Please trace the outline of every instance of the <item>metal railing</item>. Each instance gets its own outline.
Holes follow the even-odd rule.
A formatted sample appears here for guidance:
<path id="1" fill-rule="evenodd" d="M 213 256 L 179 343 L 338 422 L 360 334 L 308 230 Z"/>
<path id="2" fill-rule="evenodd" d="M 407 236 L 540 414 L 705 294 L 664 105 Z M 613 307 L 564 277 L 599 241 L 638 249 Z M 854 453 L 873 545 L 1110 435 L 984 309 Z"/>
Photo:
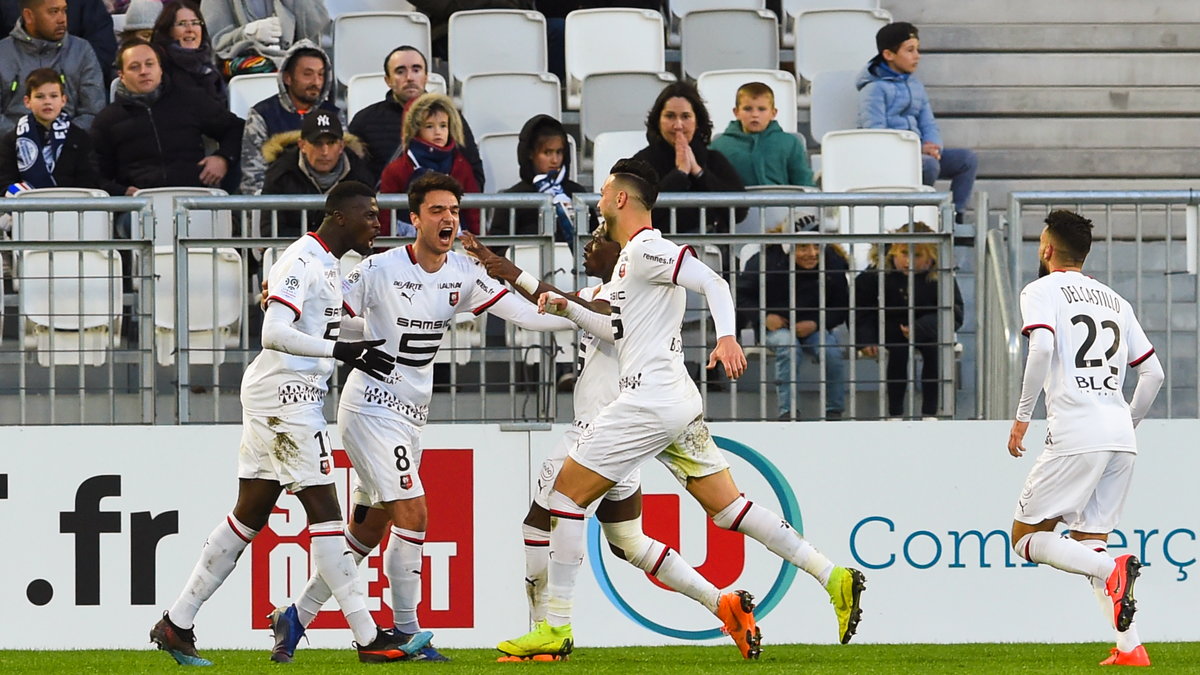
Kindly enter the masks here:
<path id="1" fill-rule="evenodd" d="M 977 371 L 977 395 L 979 418 L 984 419 L 1008 419 L 1013 416 L 1020 393 L 1022 369 L 1020 335 L 1021 328 L 1019 313 L 1009 276 L 1008 245 L 1004 231 L 994 229 L 984 232 L 982 227 L 979 236 L 983 243 L 978 249 L 982 260 L 977 277 L 977 342 L 978 346 Z"/>

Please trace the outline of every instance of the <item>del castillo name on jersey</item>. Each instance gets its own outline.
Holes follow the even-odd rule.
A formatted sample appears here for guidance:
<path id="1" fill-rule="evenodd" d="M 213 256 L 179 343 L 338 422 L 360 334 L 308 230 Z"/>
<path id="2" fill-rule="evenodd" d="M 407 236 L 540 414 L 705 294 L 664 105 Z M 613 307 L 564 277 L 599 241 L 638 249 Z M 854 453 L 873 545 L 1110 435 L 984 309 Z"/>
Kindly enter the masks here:
<path id="1" fill-rule="evenodd" d="M 1117 313 L 1121 313 L 1121 304 L 1117 297 L 1100 289 L 1088 288 L 1081 288 L 1069 285 L 1060 286 L 1060 290 L 1070 305 L 1079 302 L 1085 302 L 1109 309 Z"/>

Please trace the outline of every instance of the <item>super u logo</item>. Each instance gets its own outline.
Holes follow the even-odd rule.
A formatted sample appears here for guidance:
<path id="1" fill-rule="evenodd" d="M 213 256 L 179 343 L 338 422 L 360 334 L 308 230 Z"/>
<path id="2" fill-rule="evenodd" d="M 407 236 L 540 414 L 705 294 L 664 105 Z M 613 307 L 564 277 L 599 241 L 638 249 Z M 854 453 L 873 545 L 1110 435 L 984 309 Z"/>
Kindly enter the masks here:
<path id="1" fill-rule="evenodd" d="M 720 589 L 745 588 L 755 595 L 758 603 L 755 615 L 760 621 L 781 601 L 794 579 L 796 568 L 772 554 L 756 542 L 749 542 L 744 535 L 719 528 L 679 489 L 672 493 L 652 493 L 648 488 L 643 501 L 643 525 L 645 533 L 677 551 L 707 579 Z M 609 551 L 598 522 L 593 517 L 588 524 L 588 558 L 595 578 L 602 591 L 618 610 L 633 622 L 665 636 L 682 639 L 703 640 L 722 637 L 720 629 L 695 626 L 671 625 L 665 617 L 694 616 L 698 622 L 711 626 L 712 617 L 681 595 L 669 590 L 654 578 L 613 556 Z M 727 453 L 735 479 L 751 501 L 757 500 L 780 513 L 798 532 L 804 533 L 799 505 L 789 484 L 777 467 L 752 448 L 731 439 L 713 435 L 714 442 Z M 666 470 L 648 465 L 643 470 L 643 479 L 656 480 Z M 693 604 L 684 611 L 672 611 L 676 605 L 684 606 Z"/>

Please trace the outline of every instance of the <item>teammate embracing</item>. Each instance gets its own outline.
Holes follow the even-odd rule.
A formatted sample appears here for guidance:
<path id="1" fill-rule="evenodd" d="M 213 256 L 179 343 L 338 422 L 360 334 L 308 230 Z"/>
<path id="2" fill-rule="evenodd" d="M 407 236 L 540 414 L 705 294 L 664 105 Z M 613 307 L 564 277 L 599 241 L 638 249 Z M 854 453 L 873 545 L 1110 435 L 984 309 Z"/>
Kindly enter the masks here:
<path id="1" fill-rule="evenodd" d="M 1150 666 L 1150 662 L 1133 622 L 1135 607 L 1133 589 L 1141 564 L 1129 553 L 1113 559 L 1107 553 L 1107 538 L 1120 518 L 1131 481 L 1137 449 L 1134 429 L 1147 413 L 1163 381 L 1164 372 L 1130 304 L 1106 285 L 1080 271 L 1092 244 L 1092 221 L 1063 209 L 1048 214 L 1039 244 L 1040 278 L 1024 287 L 1020 301 L 1029 352 L 1019 404 L 1008 442 L 1008 452 L 1018 458 L 1025 452 L 1023 441 L 1036 401 L 1045 388 L 1048 431 L 1044 449 L 1027 477 L 1017 505 L 1011 534 L 1014 550 L 1025 559 L 1089 578 L 1107 621 L 1116 628 L 1116 645 L 1102 665 Z M 1130 404 L 1125 400 L 1121 389 L 1129 367 L 1137 369 L 1138 381 Z M 1069 530 L 1069 536 L 1060 536 L 1053 531 L 1061 521 Z"/>

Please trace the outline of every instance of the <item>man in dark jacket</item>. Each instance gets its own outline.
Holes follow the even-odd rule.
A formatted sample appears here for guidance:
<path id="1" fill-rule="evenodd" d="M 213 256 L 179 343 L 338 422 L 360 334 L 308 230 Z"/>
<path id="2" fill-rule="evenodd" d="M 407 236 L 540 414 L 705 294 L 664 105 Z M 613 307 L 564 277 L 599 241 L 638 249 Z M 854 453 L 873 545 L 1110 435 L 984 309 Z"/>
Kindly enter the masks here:
<path id="1" fill-rule="evenodd" d="M 737 301 L 740 325 L 759 326 L 760 316 L 764 316 L 763 339 L 774 351 L 778 409 L 780 418 L 792 418 L 793 353 L 801 351 L 818 362 L 823 351 L 825 363 L 826 419 L 840 419 L 845 407 L 846 373 L 845 351 L 833 329 L 847 322 L 849 305 L 848 260 L 840 246 L 798 243 L 791 254 L 779 245 L 770 245 L 750 258 L 739 276 Z M 819 330 L 824 313 L 825 331 Z M 824 272 L 820 271 L 823 248 Z M 820 290 L 824 282 L 824 296 Z"/>
<path id="2" fill-rule="evenodd" d="M 360 110 L 350 122 L 349 131 L 366 143 L 369 161 L 368 165 L 374 180 L 367 184 L 377 185 L 384 169 L 394 158 L 399 147 L 404 113 L 410 103 L 425 92 L 428 76 L 427 62 L 424 55 L 413 46 L 403 45 L 392 50 L 385 58 L 384 67 L 385 79 L 390 89 L 383 100 Z M 466 119 L 462 117 L 464 137 L 461 149 L 471 168 L 481 191 L 485 191 L 485 179 L 482 161 L 472 132 Z"/>
<path id="3" fill-rule="evenodd" d="M 105 90 L 114 76 L 114 64 L 117 45 L 113 22 L 109 12 L 102 0 L 71 0 L 67 4 L 67 32 L 71 35 L 84 39 L 91 45 L 102 71 Z M 6 29 L 13 26 L 21 16 L 21 0 L 0 0 L 0 27 Z"/>
<path id="4" fill-rule="evenodd" d="M 352 136 L 344 137 L 341 123 L 336 114 L 323 111 L 316 111 L 306 116 L 300 131 L 275 135 L 262 150 L 269 163 L 262 193 L 266 195 L 293 194 L 327 194 L 339 181 L 352 180 L 369 184 L 369 176 L 360 141 Z M 278 230 L 276 234 L 269 212 L 264 212 L 261 222 L 261 230 L 265 236 L 276 236 L 295 239 L 303 233 L 300 211 L 279 211 L 278 216 Z M 307 213 L 307 228 L 314 229 L 320 225 L 325 214 L 322 207 Z"/>
<path id="5" fill-rule="evenodd" d="M 113 196 L 131 195 L 140 188 L 185 186 L 217 186 L 237 160 L 243 124 L 242 120 L 214 101 L 190 95 L 193 90 L 177 89 L 163 79 L 160 51 L 144 40 L 134 39 L 122 45 L 117 57 L 119 80 L 115 100 L 97 115 L 91 130 L 102 187 Z M 203 136 L 213 139 L 219 146 L 214 154 L 205 156 Z"/>

